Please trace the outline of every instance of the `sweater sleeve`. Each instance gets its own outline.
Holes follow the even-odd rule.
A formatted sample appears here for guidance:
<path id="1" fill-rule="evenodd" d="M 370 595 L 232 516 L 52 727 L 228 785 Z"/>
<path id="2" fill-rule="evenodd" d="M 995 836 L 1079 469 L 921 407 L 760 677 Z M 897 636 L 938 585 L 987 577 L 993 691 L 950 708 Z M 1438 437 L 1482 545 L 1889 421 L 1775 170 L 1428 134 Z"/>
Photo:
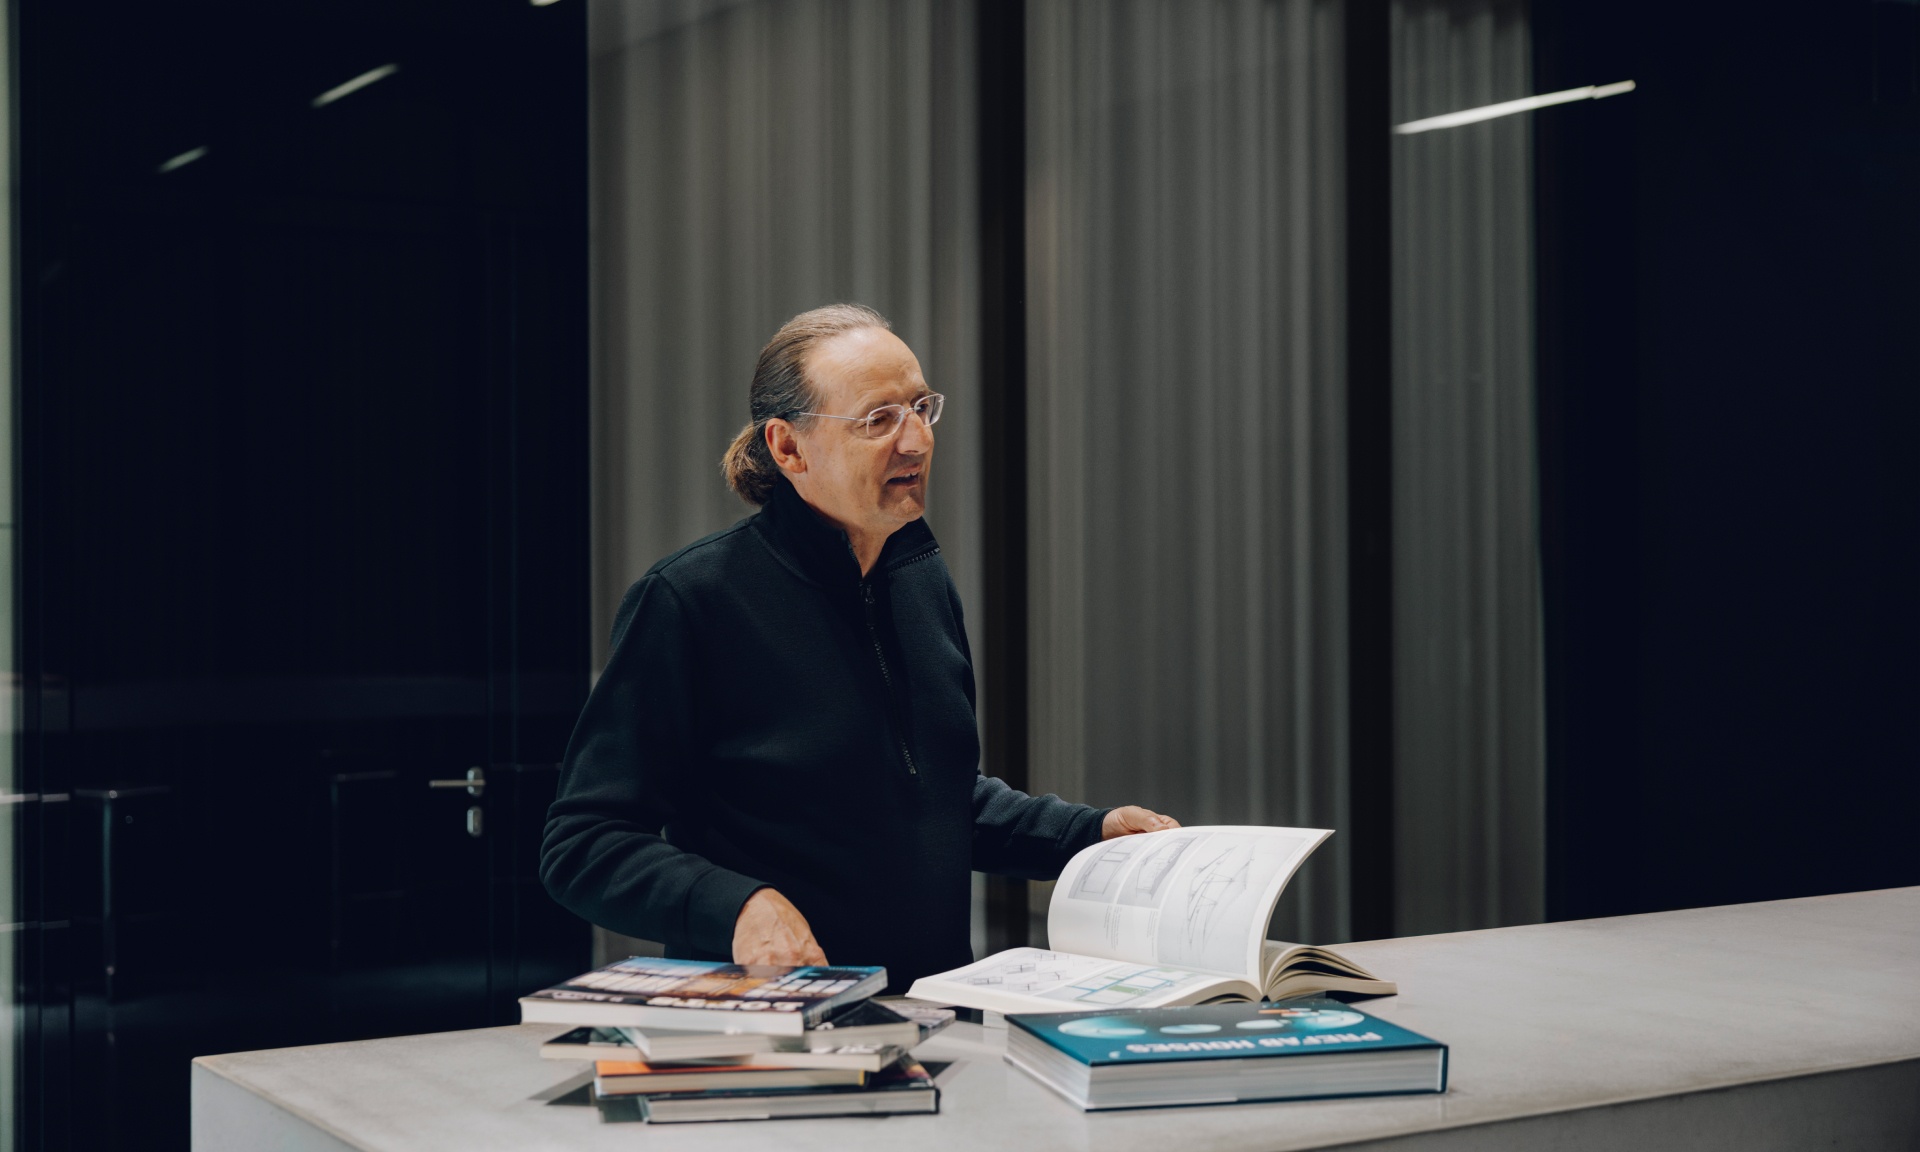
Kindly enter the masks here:
<path id="1" fill-rule="evenodd" d="M 1054 880 L 1074 854 L 1099 840 L 1103 820 L 1108 810 L 1067 802 L 1054 795 L 1031 796 L 1008 786 L 1004 781 L 981 774 L 975 781 L 973 792 L 973 866 L 975 870 L 1035 880 Z"/>
<path id="2" fill-rule="evenodd" d="M 561 769 L 557 798 L 549 810 L 542 847 L 541 878 L 556 902 L 593 923 L 623 934 L 716 955 L 730 955 L 735 920 L 748 897 L 764 884 L 667 843 L 660 830 L 683 813 L 697 771 L 691 693 L 692 644 L 686 612 L 671 586 L 655 573 L 630 588 L 615 619 L 612 654 L 575 727 Z"/>
<path id="3" fill-rule="evenodd" d="M 974 870 L 1036 880 L 1054 880 L 1075 853 L 1100 839 L 1100 830 L 1107 811 L 1069 802 L 1051 794 L 1035 797 L 1008 786 L 1005 782 L 981 773 L 975 779 L 972 796 L 973 821 L 972 866 Z M 975 706 L 975 688 L 963 609 L 957 590 L 949 579 L 948 596 L 960 648 L 969 668 L 965 687 L 969 706 Z"/>

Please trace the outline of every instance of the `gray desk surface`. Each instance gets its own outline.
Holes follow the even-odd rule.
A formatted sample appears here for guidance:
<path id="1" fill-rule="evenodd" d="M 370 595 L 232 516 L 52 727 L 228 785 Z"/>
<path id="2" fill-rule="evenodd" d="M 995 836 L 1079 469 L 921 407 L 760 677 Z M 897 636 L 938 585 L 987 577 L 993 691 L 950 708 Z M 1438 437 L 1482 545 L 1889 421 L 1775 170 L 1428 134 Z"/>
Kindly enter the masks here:
<path id="1" fill-rule="evenodd" d="M 1841 1084 L 1879 1110 L 1849 1142 L 1862 1146 L 1902 1146 L 1920 1131 L 1920 1020 L 1920 887 L 1787 901 L 1352 944 L 1342 950 L 1400 984 L 1402 995 L 1368 1002 L 1368 1011 L 1451 1044 L 1451 1089 L 1440 1095 L 1084 1114 L 1001 1061 L 1004 1033 L 959 1024 L 918 1050 L 923 1059 L 959 1061 L 944 1077 L 942 1115 L 669 1126 L 599 1123 L 594 1108 L 547 1104 L 558 1091 L 583 1081 L 582 1066 L 538 1059 L 536 1046 L 559 1028 L 520 1026 L 198 1058 L 194 1068 L 194 1149 L 203 1152 L 248 1146 L 377 1150 L 600 1149 L 899 1148 L 901 1143 L 972 1149 L 1062 1148 L 1164 1152 L 1169 1148 L 1296 1149 L 1357 1142 L 1463 1148 L 1551 1135 L 1560 1147 L 1620 1145 L 1636 1126 L 1665 1134 L 1690 1123 L 1730 1137 L 1744 1123 L 1777 1147 L 1839 1132 L 1823 1111 L 1859 1113 L 1840 1096 L 1815 1102 L 1789 1100 L 1796 1084 Z M 1525 1127 L 1559 1118 L 1672 1104 L 1681 1099 L 1719 1099 L 1724 1115 L 1711 1121 L 1678 1113 L 1629 1117 L 1607 1137 Z M 1771 1081 L 1763 1095 L 1739 1089 Z"/>

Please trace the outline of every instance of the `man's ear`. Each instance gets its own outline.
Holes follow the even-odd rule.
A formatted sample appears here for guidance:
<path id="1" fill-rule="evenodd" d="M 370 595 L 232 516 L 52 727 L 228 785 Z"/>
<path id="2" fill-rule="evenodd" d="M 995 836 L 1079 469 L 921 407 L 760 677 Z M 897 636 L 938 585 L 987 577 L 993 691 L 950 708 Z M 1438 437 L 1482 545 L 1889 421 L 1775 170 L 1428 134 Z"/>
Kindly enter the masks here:
<path id="1" fill-rule="evenodd" d="M 795 428 L 786 420 L 777 418 L 768 421 L 764 428 L 764 435 L 769 452 L 775 464 L 791 476 L 807 472 L 807 462 L 801 449 Z"/>

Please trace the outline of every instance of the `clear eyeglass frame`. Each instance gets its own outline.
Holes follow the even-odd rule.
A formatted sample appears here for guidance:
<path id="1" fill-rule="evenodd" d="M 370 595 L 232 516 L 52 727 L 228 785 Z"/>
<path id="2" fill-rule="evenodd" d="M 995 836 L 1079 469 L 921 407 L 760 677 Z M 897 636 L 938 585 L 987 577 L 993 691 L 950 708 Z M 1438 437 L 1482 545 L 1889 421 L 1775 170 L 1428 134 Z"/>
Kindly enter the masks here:
<path id="1" fill-rule="evenodd" d="M 813 416 L 854 423 L 854 434 L 869 438 L 881 439 L 890 438 L 902 428 L 909 412 L 918 415 L 929 428 L 941 418 L 945 397 L 939 393 L 928 393 L 910 404 L 894 404 L 877 407 L 862 417 L 847 417 L 817 412 L 793 411 L 786 416 Z"/>

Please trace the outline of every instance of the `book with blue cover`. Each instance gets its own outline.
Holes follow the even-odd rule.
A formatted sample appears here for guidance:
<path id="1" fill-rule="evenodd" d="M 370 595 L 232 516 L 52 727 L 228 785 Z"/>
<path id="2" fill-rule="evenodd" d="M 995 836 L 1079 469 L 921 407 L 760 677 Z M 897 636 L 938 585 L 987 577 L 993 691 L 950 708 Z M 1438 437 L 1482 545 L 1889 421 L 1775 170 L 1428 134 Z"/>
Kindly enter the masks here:
<path id="1" fill-rule="evenodd" d="M 836 1010 L 874 995 L 886 985 L 885 968 L 870 966 L 746 966 L 729 963 L 632 956 L 521 998 L 522 1023 L 550 1023 L 596 1027 L 631 1027 L 799 1036 L 823 1023 Z"/>
<path id="2" fill-rule="evenodd" d="M 1446 1091 L 1448 1046 L 1333 1000 L 1315 997 L 1272 1003 L 1220 1003 L 1176 1008 L 1010 1015 L 1006 1059 L 1085 1110 Z"/>

